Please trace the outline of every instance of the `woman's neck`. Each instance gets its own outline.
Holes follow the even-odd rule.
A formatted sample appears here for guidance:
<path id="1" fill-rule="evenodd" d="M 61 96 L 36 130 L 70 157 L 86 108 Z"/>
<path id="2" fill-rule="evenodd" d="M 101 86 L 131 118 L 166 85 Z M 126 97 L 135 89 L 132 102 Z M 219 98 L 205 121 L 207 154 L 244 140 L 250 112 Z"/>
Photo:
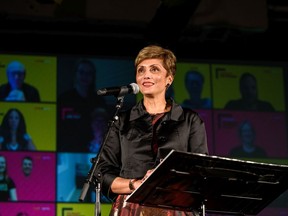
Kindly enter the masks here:
<path id="1" fill-rule="evenodd" d="M 17 130 L 13 129 L 12 128 L 10 132 L 11 138 L 11 140 L 14 141 L 17 139 Z"/>
<path id="2" fill-rule="evenodd" d="M 144 105 L 146 109 L 147 112 L 153 115 L 160 113 L 162 113 L 170 111 L 171 107 L 170 104 L 167 103 L 165 99 L 160 100 L 154 99 L 146 99 L 148 98 L 144 99 Z"/>

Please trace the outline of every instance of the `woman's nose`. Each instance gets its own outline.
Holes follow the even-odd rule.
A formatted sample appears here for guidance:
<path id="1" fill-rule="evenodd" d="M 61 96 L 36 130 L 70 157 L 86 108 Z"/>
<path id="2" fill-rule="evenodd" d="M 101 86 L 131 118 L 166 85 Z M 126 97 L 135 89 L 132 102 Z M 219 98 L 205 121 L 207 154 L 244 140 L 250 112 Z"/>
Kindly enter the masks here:
<path id="1" fill-rule="evenodd" d="M 150 71 L 146 71 L 144 74 L 144 79 L 150 79 L 151 77 L 151 73 L 148 72 Z"/>

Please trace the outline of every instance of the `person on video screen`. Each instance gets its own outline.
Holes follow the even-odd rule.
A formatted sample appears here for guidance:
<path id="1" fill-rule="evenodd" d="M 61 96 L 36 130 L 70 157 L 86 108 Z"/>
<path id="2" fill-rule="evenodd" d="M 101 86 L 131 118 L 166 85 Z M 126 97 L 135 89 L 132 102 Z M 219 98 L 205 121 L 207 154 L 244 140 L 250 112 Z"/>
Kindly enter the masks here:
<path id="1" fill-rule="evenodd" d="M 25 156 L 22 161 L 22 171 L 25 177 L 29 177 L 31 175 L 33 168 L 33 159 L 31 157 L 27 156 Z"/>
<path id="2" fill-rule="evenodd" d="M 240 99 L 228 101 L 229 102 L 225 105 L 224 109 L 231 110 L 252 111 L 264 111 L 271 112 L 275 111 L 274 107 L 268 102 L 264 101 L 258 99 L 258 95 L 257 82 L 256 77 L 254 76 L 250 73 L 245 73 L 240 77 L 239 84 L 241 96 L 241 98 Z"/>
<path id="3" fill-rule="evenodd" d="M 27 150 L 31 151 L 36 150 L 36 148 L 31 137 L 27 132 L 26 127 L 26 123 L 23 114 L 18 109 L 14 108 L 8 110 L 6 114 L 4 116 L 1 124 L 0 133 L 0 150 L 19 151 Z"/>
<path id="4" fill-rule="evenodd" d="M 2 155 L 0 155 L 0 201 L 17 201 L 17 195 L 16 186 L 14 182 L 8 175 L 7 169 L 7 165 L 6 158 Z"/>
<path id="5" fill-rule="evenodd" d="M 237 146 L 230 151 L 230 156 L 235 157 L 242 157 L 257 158 L 261 157 L 264 158 L 267 156 L 265 150 L 255 144 L 256 134 L 255 130 L 252 124 L 248 121 L 245 121 L 240 124 L 238 134 L 239 134 L 239 138 L 241 145 Z"/>
<path id="6" fill-rule="evenodd" d="M 93 133 L 90 126 L 91 118 L 91 114 L 95 108 L 100 107 L 106 108 L 106 103 L 103 97 L 97 95 L 95 89 L 96 73 L 96 69 L 92 61 L 85 59 L 78 61 L 75 70 L 75 86 L 67 91 L 63 93 L 59 96 L 57 101 L 58 103 L 58 151 L 81 152 L 89 152 L 87 145 L 93 137 Z"/>
<path id="7" fill-rule="evenodd" d="M 185 76 L 185 86 L 189 94 L 189 99 L 185 99 L 182 104 L 183 107 L 186 107 L 192 109 L 207 109 L 211 108 L 212 104 L 211 99 L 209 98 L 203 98 L 201 97 L 204 83 L 204 76 L 200 73 L 197 71 L 188 71 Z"/>
<path id="8" fill-rule="evenodd" d="M 18 200 L 21 201 L 39 201 L 42 199 L 40 194 L 41 192 L 43 198 L 45 197 L 45 193 L 44 190 L 41 190 L 41 186 L 42 188 L 43 186 L 41 182 L 39 182 L 39 178 L 43 178 L 39 176 L 37 176 L 37 170 L 35 173 L 34 168 L 34 162 L 33 158 L 29 155 L 30 156 L 26 155 L 22 158 L 21 169 L 21 174 L 23 174 L 19 176 L 17 180 L 22 183 L 18 186 Z"/>
<path id="9" fill-rule="evenodd" d="M 25 65 L 18 61 L 13 61 L 8 64 L 8 65 L 6 69 L 6 74 L 8 81 L 8 83 L 2 84 L 0 87 L 0 100 L 5 101 L 17 101 L 36 102 L 40 102 L 40 95 L 37 89 L 33 86 L 25 82 L 26 72 L 26 70 Z"/>
<path id="10" fill-rule="evenodd" d="M 173 52 L 167 49 L 155 45 L 151 45 L 141 49 L 135 60 L 135 78 L 143 98 L 130 108 L 121 110 L 119 113 L 118 120 L 111 126 L 111 130 L 102 149 L 102 153 L 99 157 L 99 172 L 101 173 L 102 187 L 102 192 L 105 196 L 113 201 L 110 215 L 126 216 L 127 215 L 147 215 L 172 216 L 194 215 L 194 210 L 189 211 L 172 210 L 143 206 L 136 203 L 129 203 L 125 201 L 126 197 L 138 188 L 165 156 L 165 152 L 172 150 L 208 154 L 207 140 L 206 135 L 205 124 L 196 111 L 189 109 L 183 108 L 172 99 L 165 96 L 167 89 L 173 82 L 176 71 L 176 58 Z M 94 174 L 98 175 L 98 171 Z"/>

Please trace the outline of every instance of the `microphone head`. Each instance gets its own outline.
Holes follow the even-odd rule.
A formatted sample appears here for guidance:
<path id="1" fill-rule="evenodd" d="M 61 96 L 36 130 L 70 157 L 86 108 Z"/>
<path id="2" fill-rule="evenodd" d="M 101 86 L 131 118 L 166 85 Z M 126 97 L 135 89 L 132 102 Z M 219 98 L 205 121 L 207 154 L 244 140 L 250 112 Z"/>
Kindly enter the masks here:
<path id="1" fill-rule="evenodd" d="M 139 92 L 139 86 L 135 83 L 131 83 L 130 85 L 132 88 L 133 93 L 132 91 L 133 94 L 138 94 Z"/>

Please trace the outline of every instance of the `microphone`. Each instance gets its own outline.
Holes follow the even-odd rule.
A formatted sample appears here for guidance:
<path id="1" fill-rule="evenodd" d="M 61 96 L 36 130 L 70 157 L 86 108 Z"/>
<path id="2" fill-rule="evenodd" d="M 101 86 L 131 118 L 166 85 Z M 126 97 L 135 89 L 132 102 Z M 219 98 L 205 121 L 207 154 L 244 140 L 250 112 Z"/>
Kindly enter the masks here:
<path id="1" fill-rule="evenodd" d="M 127 94 L 137 94 L 139 91 L 139 87 L 136 83 L 132 83 L 126 86 L 114 87 L 112 87 L 99 89 L 97 92 L 97 95 L 104 96 L 113 95 L 118 97 L 123 96 Z"/>

